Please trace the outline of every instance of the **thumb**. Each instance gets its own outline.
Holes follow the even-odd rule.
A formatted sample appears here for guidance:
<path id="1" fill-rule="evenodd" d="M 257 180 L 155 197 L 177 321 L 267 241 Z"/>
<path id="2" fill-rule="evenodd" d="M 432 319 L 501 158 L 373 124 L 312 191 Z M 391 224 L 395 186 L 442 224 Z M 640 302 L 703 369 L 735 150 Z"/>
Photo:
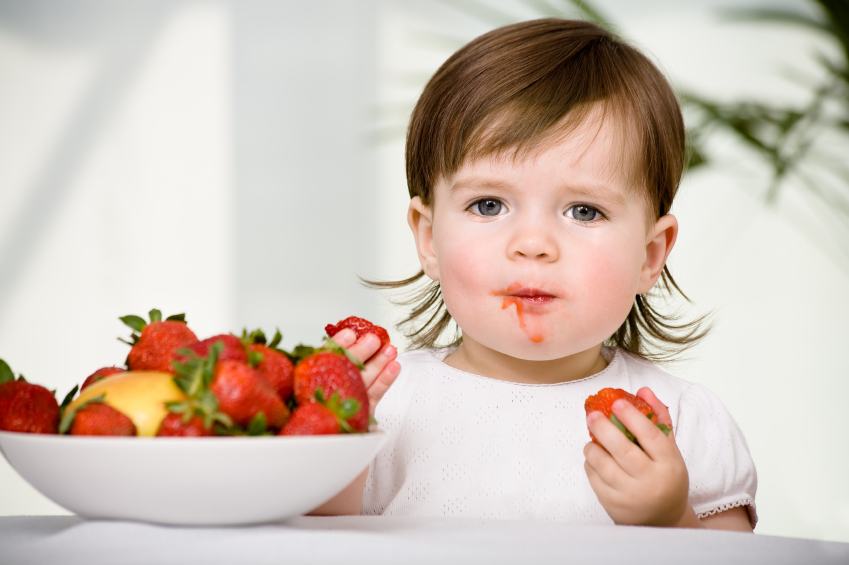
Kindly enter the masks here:
<path id="1" fill-rule="evenodd" d="M 649 387 L 642 387 L 637 391 L 636 396 L 647 402 L 658 416 L 658 422 L 665 424 L 672 428 L 672 420 L 667 406 L 660 401 Z"/>

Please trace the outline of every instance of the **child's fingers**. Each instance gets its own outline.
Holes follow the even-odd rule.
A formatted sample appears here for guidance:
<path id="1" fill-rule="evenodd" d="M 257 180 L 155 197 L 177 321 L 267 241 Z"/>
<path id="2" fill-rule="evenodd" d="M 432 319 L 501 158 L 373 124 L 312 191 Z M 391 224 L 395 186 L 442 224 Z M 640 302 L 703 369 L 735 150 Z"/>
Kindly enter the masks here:
<path id="1" fill-rule="evenodd" d="M 368 388 L 369 400 L 372 412 L 376 406 L 388 389 L 394 382 L 400 373 L 401 367 L 397 361 L 392 361 L 379 373 Z"/>
<path id="2" fill-rule="evenodd" d="M 346 328 L 329 337 L 340 346 L 347 348 L 354 344 L 357 339 L 356 334 L 352 329 Z"/>
<path id="3" fill-rule="evenodd" d="M 365 368 L 361 373 L 367 389 L 371 387 L 376 380 L 394 360 L 397 356 L 397 351 L 393 345 L 387 345 L 380 351 L 372 356 L 370 360 L 365 364 Z"/>
<path id="4" fill-rule="evenodd" d="M 343 345 L 348 351 L 352 355 L 363 363 L 368 362 L 373 355 L 377 352 L 380 347 L 380 338 L 376 335 L 372 333 L 367 333 L 354 341 L 352 344 L 347 346 Z M 350 329 L 346 328 L 336 334 L 337 336 Z M 333 339 L 338 342 L 335 336 Z"/>
<path id="5" fill-rule="evenodd" d="M 613 413 L 636 438 L 643 452 L 653 460 L 669 456 L 674 447 L 674 443 L 645 415 L 624 399 L 618 399 L 612 406 Z"/>
<path id="6" fill-rule="evenodd" d="M 607 485 L 615 489 L 620 489 L 626 486 L 628 476 L 609 453 L 603 448 L 593 442 L 589 442 L 585 446 L 583 451 L 585 459 L 585 464 L 589 466 L 600 479 Z"/>
<path id="7" fill-rule="evenodd" d="M 610 511 L 610 505 L 620 498 L 620 496 L 616 488 L 612 487 L 590 463 L 584 460 L 584 468 L 591 487 L 599 501 L 611 517 L 614 518 Z"/>
<path id="8" fill-rule="evenodd" d="M 667 425 L 672 429 L 672 420 L 667 406 L 660 401 L 649 387 L 642 387 L 637 391 L 636 395 L 648 403 L 653 409 L 657 415 L 659 422 Z"/>
<path id="9" fill-rule="evenodd" d="M 623 432 L 618 428 L 600 412 L 592 412 L 587 419 L 588 429 L 622 471 L 632 477 L 637 477 L 650 461 L 644 452 L 627 438 Z M 623 422 L 627 428 L 627 423 Z"/>

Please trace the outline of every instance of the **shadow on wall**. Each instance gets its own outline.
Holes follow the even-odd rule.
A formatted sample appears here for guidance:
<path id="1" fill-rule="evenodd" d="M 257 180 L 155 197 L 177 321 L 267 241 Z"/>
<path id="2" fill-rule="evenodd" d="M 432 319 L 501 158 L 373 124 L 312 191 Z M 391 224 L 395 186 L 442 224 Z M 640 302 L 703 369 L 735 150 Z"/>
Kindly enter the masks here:
<path id="1" fill-rule="evenodd" d="M 64 205 L 69 202 L 71 182 L 104 126 L 130 91 L 141 62 L 170 14 L 180 4 L 162 0 L 140 3 L 106 3 L 90 1 L 73 1 L 57 3 L 39 2 L 35 3 L 17 2 L 0 3 L 0 28 L 13 35 L 24 35 L 25 41 L 52 49 L 95 50 L 101 58 L 96 70 L 62 132 L 58 135 L 30 185 L 26 187 L 24 200 L 0 244 L 0 311 L 4 311 L 7 304 L 16 294 L 16 289 L 31 260 L 35 256 L 49 225 L 56 220 Z"/>

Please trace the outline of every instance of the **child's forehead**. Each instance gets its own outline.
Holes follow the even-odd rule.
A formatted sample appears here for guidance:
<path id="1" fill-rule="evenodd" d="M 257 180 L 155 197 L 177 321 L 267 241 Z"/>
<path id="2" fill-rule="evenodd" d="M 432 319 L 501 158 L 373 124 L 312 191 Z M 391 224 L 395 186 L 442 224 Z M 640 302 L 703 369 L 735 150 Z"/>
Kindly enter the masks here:
<path id="1" fill-rule="evenodd" d="M 447 176 L 446 180 L 453 181 L 463 177 L 491 174 L 518 174 L 534 170 L 567 177 L 561 180 L 572 180 L 585 185 L 613 184 L 630 191 L 639 189 L 638 159 L 639 149 L 627 120 L 617 118 L 615 114 L 593 108 L 578 116 L 568 116 L 537 139 L 503 148 L 494 140 L 499 128 L 508 127 L 503 120 L 488 124 L 475 147 L 470 148 L 457 170 Z"/>

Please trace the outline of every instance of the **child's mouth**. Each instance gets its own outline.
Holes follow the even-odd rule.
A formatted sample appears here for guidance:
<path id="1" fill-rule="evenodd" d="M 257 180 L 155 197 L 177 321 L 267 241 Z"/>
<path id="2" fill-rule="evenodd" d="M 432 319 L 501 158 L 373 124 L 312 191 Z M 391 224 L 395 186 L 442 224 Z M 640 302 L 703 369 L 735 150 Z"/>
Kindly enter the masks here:
<path id="1" fill-rule="evenodd" d="M 517 299 L 525 303 L 538 305 L 542 305 L 547 304 L 555 300 L 555 296 L 545 295 L 512 295 L 512 297 Z"/>
<path id="2" fill-rule="evenodd" d="M 558 298 L 556 294 L 539 288 L 526 286 L 519 283 L 512 283 L 503 289 L 495 291 L 492 294 L 496 296 L 502 296 L 507 301 L 518 302 L 529 305 L 546 305 Z"/>

